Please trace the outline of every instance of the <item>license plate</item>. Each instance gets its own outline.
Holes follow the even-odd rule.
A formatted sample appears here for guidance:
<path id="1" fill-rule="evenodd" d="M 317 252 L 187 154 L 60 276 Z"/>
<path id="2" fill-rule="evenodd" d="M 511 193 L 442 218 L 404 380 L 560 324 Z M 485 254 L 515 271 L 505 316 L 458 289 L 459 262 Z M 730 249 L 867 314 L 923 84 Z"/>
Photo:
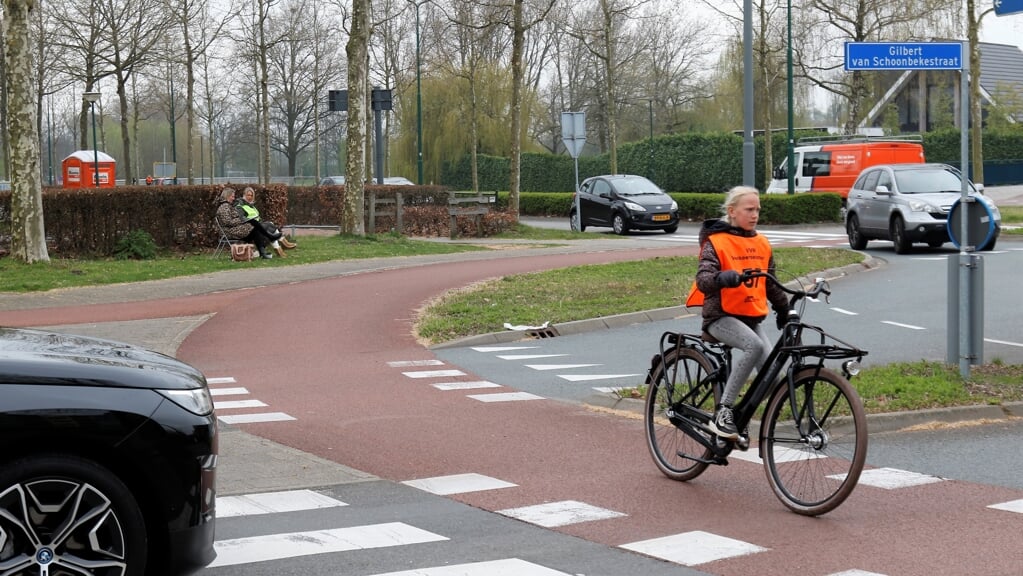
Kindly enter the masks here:
<path id="1" fill-rule="evenodd" d="M 666 221 L 670 220 L 670 215 L 668 214 L 657 214 L 652 217 L 653 221 Z"/>

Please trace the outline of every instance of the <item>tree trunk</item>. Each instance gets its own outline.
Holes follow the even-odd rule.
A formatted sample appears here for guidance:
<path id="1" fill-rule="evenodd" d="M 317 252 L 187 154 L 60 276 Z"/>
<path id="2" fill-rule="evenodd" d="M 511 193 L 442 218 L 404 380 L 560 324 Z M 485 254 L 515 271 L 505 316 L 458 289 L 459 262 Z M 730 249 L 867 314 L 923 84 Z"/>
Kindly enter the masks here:
<path id="1" fill-rule="evenodd" d="M 366 234 L 363 218 L 365 167 L 365 144 L 369 119 L 366 87 L 368 76 L 368 50 L 370 31 L 371 0 L 353 0 L 350 37 L 347 44 L 349 100 L 347 123 L 347 146 L 345 190 L 341 213 L 340 231 L 344 233 L 362 236 Z"/>
<path id="2" fill-rule="evenodd" d="M 509 209 L 518 221 L 521 155 L 522 113 L 521 115 L 523 66 L 522 61 L 524 46 L 525 27 L 523 21 L 524 0 L 513 0 L 513 12 L 512 77 L 511 129 Z"/>
<path id="3" fill-rule="evenodd" d="M 978 36 L 979 20 L 975 15 L 975 0 L 967 0 L 967 10 L 968 40 L 970 64 L 969 84 L 970 128 L 972 151 L 972 156 L 971 160 L 973 172 L 972 182 L 982 184 L 984 180 L 983 152 L 982 139 L 982 126 L 983 122 L 981 102 L 980 85 L 981 72 L 980 67 L 980 50 L 978 44 Z"/>
<path id="4" fill-rule="evenodd" d="M 10 158 L 10 179 L 12 186 L 11 209 L 11 254 L 13 258 L 28 263 L 49 260 L 45 238 L 39 158 L 40 154 L 36 112 L 37 95 L 32 82 L 26 80 L 33 76 L 33 53 L 30 30 L 31 11 L 39 8 L 33 0 L 3 0 L 5 55 L 6 66 L 4 70 L 8 99 L 8 123 Z"/>

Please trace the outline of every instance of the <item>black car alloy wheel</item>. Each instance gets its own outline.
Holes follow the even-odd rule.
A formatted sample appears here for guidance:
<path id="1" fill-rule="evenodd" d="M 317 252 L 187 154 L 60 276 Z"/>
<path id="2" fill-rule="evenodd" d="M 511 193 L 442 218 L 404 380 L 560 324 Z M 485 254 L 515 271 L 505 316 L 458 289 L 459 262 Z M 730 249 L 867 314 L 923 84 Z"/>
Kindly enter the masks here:
<path id="1" fill-rule="evenodd" d="M 145 525 L 140 509 L 126 486 L 108 470 L 92 462 L 75 456 L 53 454 L 30 457 L 5 465 L 0 473 L 0 574 L 15 576 L 140 576 L 144 575 L 147 554 Z"/>

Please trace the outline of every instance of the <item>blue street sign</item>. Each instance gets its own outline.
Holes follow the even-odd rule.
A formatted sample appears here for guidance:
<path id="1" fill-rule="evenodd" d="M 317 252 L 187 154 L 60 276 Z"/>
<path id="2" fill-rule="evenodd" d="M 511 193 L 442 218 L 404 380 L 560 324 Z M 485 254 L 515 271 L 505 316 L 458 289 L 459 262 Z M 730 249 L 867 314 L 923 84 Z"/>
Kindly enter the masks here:
<path id="1" fill-rule="evenodd" d="M 997 16 L 1006 15 L 1021 12 L 1023 12 L 1023 0 L 994 0 L 994 11 Z"/>
<path id="2" fill-rule="evenodd" d="M 857 42 L 845 42 L 845 70 L 961 70 L 963 66 L 963 44 L 958 42 L 902 43 Z M 1014 0 L 1023 4 L 1023 0 Z"/>

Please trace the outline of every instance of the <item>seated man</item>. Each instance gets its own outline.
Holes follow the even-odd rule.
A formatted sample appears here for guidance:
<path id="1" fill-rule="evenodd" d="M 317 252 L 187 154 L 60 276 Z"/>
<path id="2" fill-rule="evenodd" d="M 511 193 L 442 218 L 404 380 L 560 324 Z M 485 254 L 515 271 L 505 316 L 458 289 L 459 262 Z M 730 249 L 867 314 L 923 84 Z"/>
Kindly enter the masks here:
<path id="1" fill-rule="evenodd" d="M 216 217 L 224 231 L 230 239 L 247 241 L 255 245 L 259 254 L 260 258 L 269 259 L 273 257 L 266 250 L 267 245 L 275 240 L 266 231 L 263 226 L 247 221 L 234 204 L 236 191 L 232 188 L 225 188 L 220 194 L 216 211 Z"/>

